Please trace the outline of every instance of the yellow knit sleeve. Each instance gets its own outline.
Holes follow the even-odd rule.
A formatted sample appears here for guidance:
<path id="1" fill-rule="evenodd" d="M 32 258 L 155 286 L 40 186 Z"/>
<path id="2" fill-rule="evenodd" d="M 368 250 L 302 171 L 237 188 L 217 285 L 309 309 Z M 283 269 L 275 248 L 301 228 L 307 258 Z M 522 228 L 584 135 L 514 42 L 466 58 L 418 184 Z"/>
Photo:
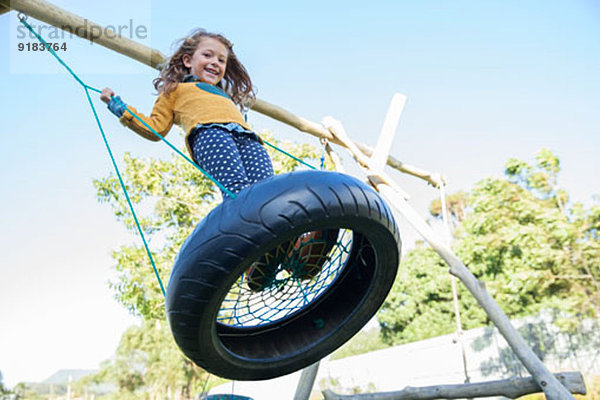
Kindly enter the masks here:
<path id="1" fill-rule="evenodd" d="M 170 131 L 173 124 L 174 118 L 174 113 L 172 103 L 172 96 L 161 94 L 157 98 L 150 116 L 148 117 L 140 113 L 132 106 L 127 106 L 130 111 L 126 110 L 120 118 L 120 122 L 141 136 L 152 141 L 158 141 L 161 139 L 153 133 L 149 126 L 163 137 Z M 144 123 L 139 120 L 140 118 Z"/>

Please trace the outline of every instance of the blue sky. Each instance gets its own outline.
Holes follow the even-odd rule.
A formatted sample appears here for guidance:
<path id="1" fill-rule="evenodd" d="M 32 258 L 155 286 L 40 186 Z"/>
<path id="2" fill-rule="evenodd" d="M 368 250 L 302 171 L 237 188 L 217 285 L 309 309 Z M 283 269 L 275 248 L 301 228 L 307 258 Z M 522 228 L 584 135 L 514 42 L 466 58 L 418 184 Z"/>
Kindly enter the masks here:
<path id="1" fill-rule="evenodd" d="M 317 122 L 327 114 L 342 121 L 351 137 L 360 142 L 374 144 L 394 91 L 409 96 L 391 153 L 404 162 L 446 175 L 450 190 L 467 189 L 484 176 L 501 176 L 503 164 L 510 156 L 531 160 L 536 151 L 547 146 L 560 157 L 563 169 L 560 184 L 579 201 L 587 202 L 598 192 L 600 136 L 600 4 L 594 0 L 518 1 L 307 1 L 301 2 L 229 1 L 226 6 L 188 2 L 130 1 L 79 2 L 66 0 L 53 3 L 100 24 L 133 24 L 148 27 L 148 37 L 140 41 L 168 55 L 172 42 L 198 26 L 226 34 L 235 44 L 236 54 L 248 68 L 261 98 Z M 106 205 L 96 202 L 91 180 L 108 175 L 112 170 L 84 94 L 78 84 L 46 53 L 17 52 L 16 13 L 0 14 L 0 50 L 4 55 L 0 73 L 3 91 L 0 119 L 2 124 L 0 221 L 4 232 L 0 247 L 0 313 L 4 327 L 0 331 L 0 368 L 7 384 L 44 379 L 60 368 L 93 368 L 112 354 L 124 329 L 135 321 L 114 301 L 106 283 L 114 266 L 109 253 L 123 243 L 137 242 L 115 221 Z M 149 112 L 154 100 L 151 83 L 156 71 L 95 44 L 66 37 L 67 50 L 60 53 L 85 82 L 95 87 L 109 86 L 138 109 Z M 117 157 L 128 151 L 137 156 L 169 157 L 170 149 L 160 144 L 147 142 L 121 127 L 96 98 L 101 118 Z M 315 139 L 253 112 L 249 120 L 259 132 L 268 128 L 284 139 L 317 144 Z M 392 173 L 411 195 L 413 204 L 422 214 L 437 192 L 419 180 Z M 404 227 L 405 238 L 415 238 L 414 232 Z"/>

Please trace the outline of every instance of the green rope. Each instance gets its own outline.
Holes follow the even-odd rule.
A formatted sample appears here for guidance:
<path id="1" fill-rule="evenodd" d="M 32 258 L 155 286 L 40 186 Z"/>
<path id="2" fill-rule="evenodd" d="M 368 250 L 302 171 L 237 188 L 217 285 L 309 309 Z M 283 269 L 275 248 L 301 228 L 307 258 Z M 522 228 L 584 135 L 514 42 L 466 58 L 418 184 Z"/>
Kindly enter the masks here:
<path id="1" fill-rule="evenodd" d="M 166 294 L 163 283 L 161 279 L 157 268 L 135 212 L 121 175 L 109 145 L 95 108 L 91 99 L 89 92 L 90 89 L 97 92 L 102 92 L 97 89 L 91 87 L 84 83 L 75 73 L 56 53 L 40 35 L 36 33 L 30 25 L 25 21 L 26 17 L 19 17 L 20 22 L 42 42 L 54 56 L 84 88 L 88 101 L 108 152 L 120 183 L 122 189 L 124 193 L 129 207 L 134 219 L 136 226 L 141 237 L 148 256 L 152 265 L 156 277 L 159 283 L 163 298 Z"/>
<path id="2" fill-rule="evenodd" d="M 47 42 L 26 22 L 27 16 L 20 14 L 19 16 L 19 20 L 30 32 L 34 34 L 41 43 L 43 43 L 47 50 L 57 59 L 59 63 L 63 65 L 67 70 L 75 79 L 79 83 L 85 88 L 87 86 L 73 71 L 57 54 Z"/>
<path id="3" fill-rule="evenodd" d="M 135 212 L 124 182 L 121 175 L 113 155 L 95 108 L 93 104 L 87 86 L 85 90 L 88 101 L 91 107 L 109 155 L 119 180 L 120 184 L 125 196 L 139 233 L 141 237 L 148 256 L 151 262 L 156 277 L 159 283 L 163 296 L 166 295 L 165 289 L 157 268 L 142 230 Z"/>
<path id="4" fill-rule="evenodd" d="M 317 169 L 317 168 L 307 163 L 301 159 L 296 157 L 295 156 L 276 146 L 268 142 L 263 140 L 264 143 L 278 151 L 301 163 L 307 166 L 312 169 Z"/>

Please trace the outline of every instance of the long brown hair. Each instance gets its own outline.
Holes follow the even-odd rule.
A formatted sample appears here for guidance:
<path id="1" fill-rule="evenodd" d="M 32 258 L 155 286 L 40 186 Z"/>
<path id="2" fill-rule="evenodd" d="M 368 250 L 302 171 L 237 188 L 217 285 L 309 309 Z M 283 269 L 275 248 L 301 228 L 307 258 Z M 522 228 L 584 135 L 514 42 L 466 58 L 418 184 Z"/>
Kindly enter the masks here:
<path id="1" fill-rule="evenodd" d="M 173 91 L 185 76 L 190 74 L 190 69 L 183 64 L 183 56 L 186 54 L 192 56 L 201 40 L 207 37 L 219 40 L 228 50 L 228 54 L 225 74 L 223 78 L 217 85 L 231 96 L 232 101 L 243 109 L 255 100 L 255 92 L 248 72 L 236 56 L 233 50 L 233 43 L 220 34 L 212 33 L 200 28 L 193 31 L 186 37 L 177 41 L 174 45 L 177 49 L 174 53 L 167 61 L 161 71 L 159 76 L 153 82 L 154 86 L 159 93 L 167 94 Z"/>

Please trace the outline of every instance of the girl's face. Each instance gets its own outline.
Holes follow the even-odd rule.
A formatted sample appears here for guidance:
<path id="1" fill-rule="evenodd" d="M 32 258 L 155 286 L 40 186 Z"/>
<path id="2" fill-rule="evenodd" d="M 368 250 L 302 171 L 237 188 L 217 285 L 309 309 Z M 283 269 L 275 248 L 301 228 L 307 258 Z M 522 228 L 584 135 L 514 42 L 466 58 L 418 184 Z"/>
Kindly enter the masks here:
<path id="1" fill-rule="evenodd" d="M 195 51 L 192 56 L 185 54 L 182 58 L 183 64 L 190 69 L 190 73 L 197 76 L 203 82 L 215 85 L 224 77 L 226 69 L 228 54 L 228 49 L 222 42 L 214 38 L 206 37 L 201 39 Z"/>

